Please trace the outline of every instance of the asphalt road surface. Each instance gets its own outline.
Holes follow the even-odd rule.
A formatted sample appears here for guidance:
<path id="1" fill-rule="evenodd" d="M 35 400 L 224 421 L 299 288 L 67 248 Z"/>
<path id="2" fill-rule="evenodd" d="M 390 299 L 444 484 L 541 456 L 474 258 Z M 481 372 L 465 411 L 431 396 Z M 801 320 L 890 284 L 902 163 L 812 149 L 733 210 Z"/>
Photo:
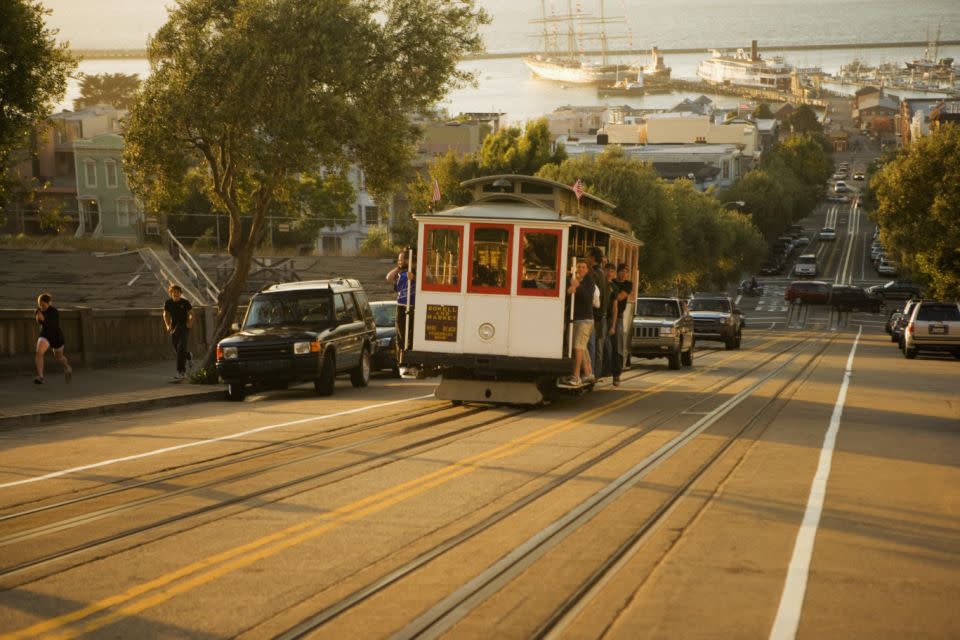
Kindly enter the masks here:
<path id="1" fill-rule="evenodd" d="M 245 638 L 852 638 L 955 637 L 960 626 L 960 436 L 959 361 L 951 357 L 903 358 L 882 329 L 882 317 L 783 305 L 782 280 L 768 282 L 767 296 L 745 300 L 748 322 L 742 349 L 727 351 L 717 342 L 699 345 L 692 368 L 671 372 L 662 360 L 636 362 L 619 388 L 601 384 L 592 394 L 539 408 L 456 406 L 432 399 L 433 382 L 376 378 L 368 389 L 354 389 L 342 379 L 333 398 L 317 398 L 309 387 L 254 396 L 244 403 L 212 403 L 15 430 L 0 434 L 0 637 Z M 811 243 L 827 279 L 861 284 L 876 280 L 863 258 L 872 228 L 855 207 L 830 205 L 808 222 L 811 232 L 830 216 L 839 228 L 835 243 Z"/>

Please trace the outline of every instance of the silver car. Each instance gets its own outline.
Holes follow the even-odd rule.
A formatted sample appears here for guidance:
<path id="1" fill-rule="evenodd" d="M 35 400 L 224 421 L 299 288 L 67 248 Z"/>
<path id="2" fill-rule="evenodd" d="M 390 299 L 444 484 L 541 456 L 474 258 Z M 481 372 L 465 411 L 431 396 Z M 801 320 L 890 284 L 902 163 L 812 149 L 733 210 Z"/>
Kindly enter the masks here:
<path id="1" fill-rule="evenodd" d="M 677 298 L 661 297 L 641 297 L 637 299 L 630 342 L 630 353 L 632 357 L 647 358 L 668 358 L 669 369 L 678 369 L 682 366 L 691 366 L 693 361 L 694 339 L 694 322 L 687 310 L 686 301 Z"/>

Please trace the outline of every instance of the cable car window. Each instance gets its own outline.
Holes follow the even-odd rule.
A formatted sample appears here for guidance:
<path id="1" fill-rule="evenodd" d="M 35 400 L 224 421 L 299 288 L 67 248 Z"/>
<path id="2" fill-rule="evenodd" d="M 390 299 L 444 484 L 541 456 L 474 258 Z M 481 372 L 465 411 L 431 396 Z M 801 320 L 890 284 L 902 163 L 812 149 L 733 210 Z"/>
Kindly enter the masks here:
<path id="1" fill-rule="evenodd" d="M 470 267 L 468 292 L 510 294 L 510 278 L 512 227 L 481 224 L 473 224 L 471 228 Z"/>
<path id="2" fill-rule="evenodd" d="M 460 292 L 461 288 L 460 269 L 463 244 L 463 226 L 449 226 L 425 225 L 424 229 L 426 249 L 423 255 L 424 262 L 422 271 L 423 275 L 422 289 L 427 290 Z"/>
<path id="3" fill-rule="evenodd" d="M 561 230 L 542 230 L 520 229 L 520 240 L 521 268 L 519 275 L 518 295 L 547 296 L 557 296 L 559 292 L 558 278 L 561 235 Z"/>

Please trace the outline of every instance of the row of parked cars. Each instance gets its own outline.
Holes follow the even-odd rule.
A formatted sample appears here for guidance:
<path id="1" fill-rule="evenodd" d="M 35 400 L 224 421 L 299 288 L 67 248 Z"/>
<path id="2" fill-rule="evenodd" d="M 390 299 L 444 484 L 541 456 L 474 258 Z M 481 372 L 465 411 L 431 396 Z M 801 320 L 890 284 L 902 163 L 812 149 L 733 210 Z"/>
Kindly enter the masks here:
<path id="1" fill-rule="evenodd" d="M 690 299 L 665 296 L 637 298 L 629 349 L 631 357 L 651 359 L 666 358 L 671 369 L 692 365 L 695 342 L 699 340 L 723 342 L 727 350 L 740 349 L 745 320 L 734 300 L 725 294 L 697 293 Z"/>
<path id="2" fill-rule="evenodd" d="M 782 274 L 790 258 L 796 254 L 810 243 L 810 239 L 802 225 L 794 224 L 789 228 L 788 232 L 778 238 L 771 246 L 767 258 L 758 271 L 763 275 L 777 275 Z"/>
<path id="3" fill-rule="evenodd" d="M 897 343 L 904 356 L 909 359 L 914 359 L 921 352 L 950 352 L 955 358 L 960 359 L 960 303 L 945 301 L 911 300 L 906 302 L 903 308 L 891 314 L 886 324 L 886 331 L 891 335 L 891 341 Z"/>

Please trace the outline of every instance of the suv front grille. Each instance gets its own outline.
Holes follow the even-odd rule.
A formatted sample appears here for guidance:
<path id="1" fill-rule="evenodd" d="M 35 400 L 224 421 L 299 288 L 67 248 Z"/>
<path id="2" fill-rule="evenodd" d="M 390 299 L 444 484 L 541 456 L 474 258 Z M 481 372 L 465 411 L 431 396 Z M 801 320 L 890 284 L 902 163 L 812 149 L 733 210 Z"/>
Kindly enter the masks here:
<path id="1" fill-rule="evenodd" d="M 699 329 L 710 330 L 715 330 L 720 324 L 719 320 L 709 319 L 695 319 L 694 324 L 695 330 Z"/>
<path id="2" fill-rule="evenodd" d="M 255 360 L 275 358 L 279 356 L 288 356 L 293 354 L 293 348 L 292 344 L 282 344 L 280 345 L 239 345 L 239 358 L 247 360 Z"/>
<path id="3" fill-rule="evenodd" d="M 658 338 L 660 334 L 660 327 L 634 327 L 634 337 L 639 338 Z"/>

